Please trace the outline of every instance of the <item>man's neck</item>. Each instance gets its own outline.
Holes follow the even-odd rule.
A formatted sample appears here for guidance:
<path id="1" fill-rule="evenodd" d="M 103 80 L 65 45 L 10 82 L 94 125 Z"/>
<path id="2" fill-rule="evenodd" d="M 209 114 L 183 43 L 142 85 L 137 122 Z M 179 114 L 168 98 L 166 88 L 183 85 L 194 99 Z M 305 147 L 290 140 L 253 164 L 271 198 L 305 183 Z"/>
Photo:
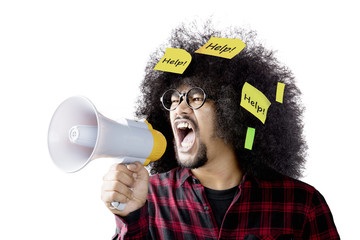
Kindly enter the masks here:
<path id="1" fill-rule="evenodd" d="M 208 188 L 216 190 L 223 190 L 231 188 L 236 186 L 240 184 L 242 177 L 242 173 L 239 166 L 235 153 L 230 149 L 225 149 L 219 153 L 219 152 L 212 157 L 208 157 L 208 162 L 203 166 L 199 168 L 191 170 L 195 177 L 199 179 L 202 185 Z"/>

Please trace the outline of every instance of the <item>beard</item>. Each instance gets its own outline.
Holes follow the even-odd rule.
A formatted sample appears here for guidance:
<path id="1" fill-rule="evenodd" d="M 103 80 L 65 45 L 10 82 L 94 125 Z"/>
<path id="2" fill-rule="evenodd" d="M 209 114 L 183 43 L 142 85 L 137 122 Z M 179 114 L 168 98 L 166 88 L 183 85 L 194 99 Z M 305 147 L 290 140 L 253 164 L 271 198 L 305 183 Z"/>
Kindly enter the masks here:
<path id="1" fill-rule="evenodd" d="M 199 148 L 198 151 L 194 157 L 191 161 L 181 161 L 180 157 L 179 157 L 176 145 L 176 143 L 174 143 L 174 146 L 176 154 L 176 158 L 179 166 L 180 166 L 184 168 L 193 169 L 199 168 L 203 166 L 207 163 L 208 159 L 207 158 L 207 149 L 206 145 L 200 142 Z"/>

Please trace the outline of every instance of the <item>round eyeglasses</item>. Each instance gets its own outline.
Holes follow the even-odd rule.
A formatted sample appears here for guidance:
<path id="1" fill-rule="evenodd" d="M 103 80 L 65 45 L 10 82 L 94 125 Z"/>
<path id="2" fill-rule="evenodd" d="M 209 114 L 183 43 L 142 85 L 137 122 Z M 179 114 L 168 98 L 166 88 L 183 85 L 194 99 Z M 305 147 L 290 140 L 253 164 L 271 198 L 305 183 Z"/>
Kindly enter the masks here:
<path id="1" fill-rule="evenodd" d="M 184 98 L 189 108 L 196 110 L 195 109 L 201 108 L 204 104 L 206 100 L 206 94 L 202 88 L 198 87 L 194 87 L 190 89 L 185 93 L 182 93 L 175 89 L 170 89 L 165 92 L 164 93 L 160 99 L 163 105 L 166 110 L 171 111 L 175 110 L 182 101 Z"/>

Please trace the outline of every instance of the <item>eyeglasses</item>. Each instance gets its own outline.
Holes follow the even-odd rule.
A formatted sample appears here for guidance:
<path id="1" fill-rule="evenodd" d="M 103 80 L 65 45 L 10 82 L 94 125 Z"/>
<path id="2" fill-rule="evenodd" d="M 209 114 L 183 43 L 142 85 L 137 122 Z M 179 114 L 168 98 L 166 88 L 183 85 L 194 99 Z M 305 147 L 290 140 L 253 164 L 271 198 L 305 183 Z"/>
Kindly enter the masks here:
<path id="1" fill-rule="evenodd" d="M 184 98 L 189 108 L 193 109 L 197 109 L 201 108 L 204 104 L 206 100 L 206 94 L 202 88 L 198 87 L 193 87 L 185 93 L 180 93 L 178 90 L 174 89 L 170 89 L 165 92 L 164 93 L 160 99 L 163 105 L 166 110 L 171 111 L 175 110 L 180 104 Z"/>

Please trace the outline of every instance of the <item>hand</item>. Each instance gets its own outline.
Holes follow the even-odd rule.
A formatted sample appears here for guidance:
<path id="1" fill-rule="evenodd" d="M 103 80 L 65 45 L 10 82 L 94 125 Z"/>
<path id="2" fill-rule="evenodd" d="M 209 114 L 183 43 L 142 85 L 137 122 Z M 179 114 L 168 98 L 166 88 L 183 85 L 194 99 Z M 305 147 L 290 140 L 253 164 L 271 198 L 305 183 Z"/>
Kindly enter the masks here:
<path id="1" fill-rule="evenodd" d="M 142 207 L 146 202 L 148 191 L 149 176 L 148 172 L 142 164 L 138 162 L 127 165 L 121 164 L 117 164 L 113 165 L 103 179 L 102 193 L 101 196 L 102 200 L 106 205 L 111 212 L 118 215 L 123 217 L 136 210 Z M 115 202 L 126 203 L 126 206 L 124 210 L 120 211 L 111 206 L 111 202 Z"/>

